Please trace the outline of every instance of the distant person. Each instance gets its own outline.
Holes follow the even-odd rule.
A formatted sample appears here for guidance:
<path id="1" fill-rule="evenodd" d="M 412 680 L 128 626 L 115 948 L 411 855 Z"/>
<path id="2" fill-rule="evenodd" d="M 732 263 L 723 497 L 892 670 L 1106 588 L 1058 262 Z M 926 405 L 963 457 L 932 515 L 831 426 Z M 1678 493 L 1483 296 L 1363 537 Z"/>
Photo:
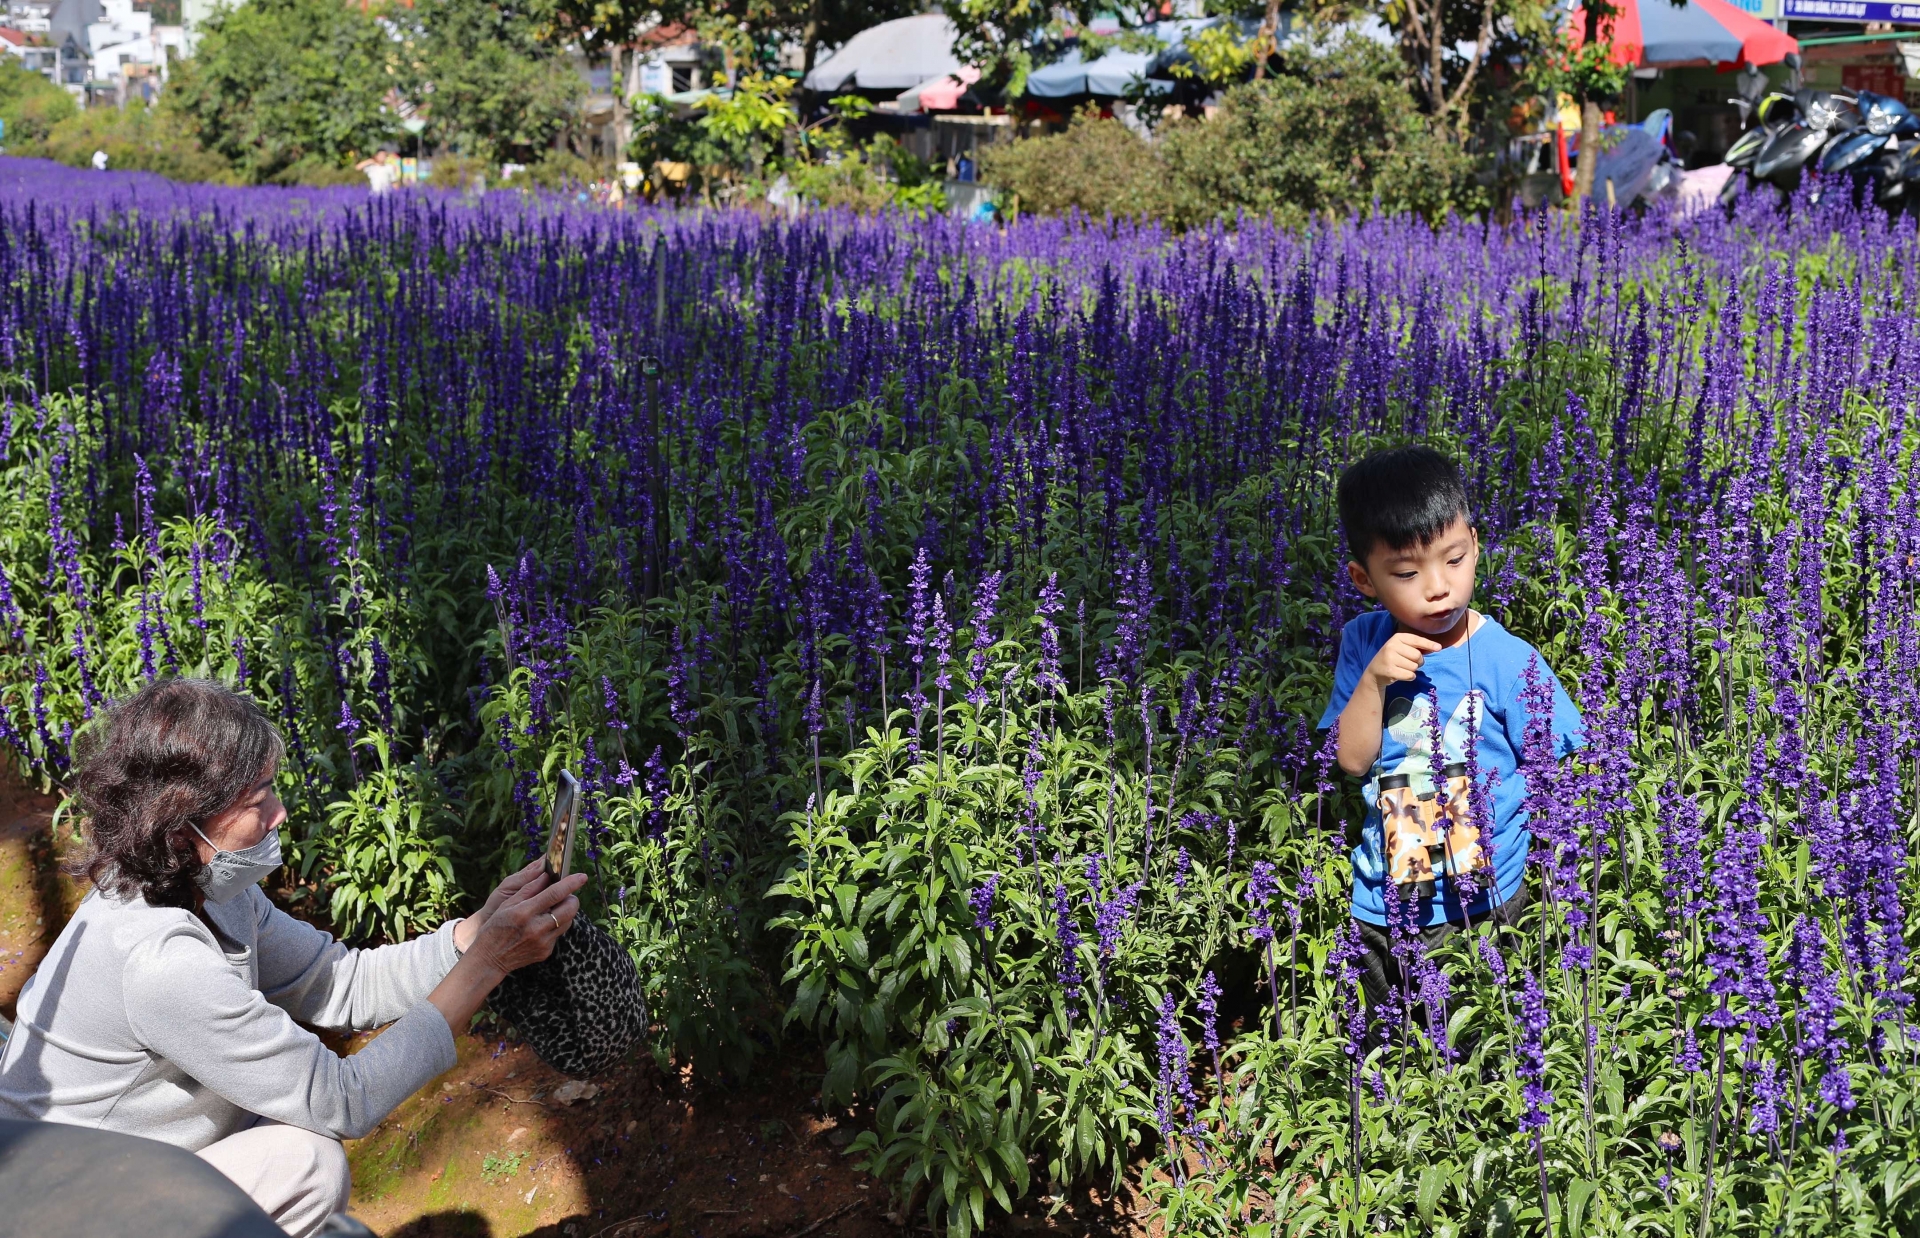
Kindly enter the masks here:
<path id="1" fill-rule="evenodd" d="M 975 179 L 974 162 L 969 154 L 963 153 L 958 157 L 955 168 L 956 180 L 963 183 L 972 183 Z"/>
<path id="2" fill-rule="evenodd" d="M 383 148 L 372 157 L 361 161 L 356 165 L 356 169 L 363 172 L 369 181 L 370 191 L 374 196 L 385 194 L 395 186 L 400 170 L 399 166 L 390 150 Z"/>
<path id="3" fill-rule="evenodd" d="M 508 972 L 546 958 L 577 912 L 582 873 L 551 884 L 537 861 L 501 883 L 478 913 L 405 943 L 353 951 L 277 908 L 258 886 L 281 866 L 279 830 L 287 815 L 272 785 L 283 751 L 280 734 L 253 699 L 211 681 L 163 678 L 112 708 L 81 742 L 74 796 L 89 846 L 81 866 L 94 885 L 19 997 L 14 1031 L 0 1056 L 0 1118 L 35 1119 L 141 1136 L 194 1152 L 247 1192 L 290 1236 L 311 1236 L 347 1205 L 351 1181 L 342 1139 L 364 1137 L 407 1097 L 456 1064 L 455 1039 Z M 340 1057 L 302 1023 L 327 1030 L 392 1026 L 356 1055 Z"/>
<path id="4" fill-rule="evenodd" d="M 103 150 L 96 149 L 91 158 L 91 164 L 94 170 L 103 172 L 107 170 L 109 165 L 109 155 Z"/>

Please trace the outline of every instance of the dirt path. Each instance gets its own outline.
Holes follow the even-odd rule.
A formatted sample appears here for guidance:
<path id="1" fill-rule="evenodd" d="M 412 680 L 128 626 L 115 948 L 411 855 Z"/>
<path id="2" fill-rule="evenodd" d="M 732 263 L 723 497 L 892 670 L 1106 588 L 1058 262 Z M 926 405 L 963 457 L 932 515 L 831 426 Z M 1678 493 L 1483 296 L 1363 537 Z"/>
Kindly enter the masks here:
<path id="1" fill-rule="evenodd" d="M 891 1238 L 904 1230 L 886 1220 L 888 1191 L 843 1153 L 860 1128 L 858 1115 L 822 1113 L 818 1105 L 819 1054 L 796 1045 L 762 1062 L 747 1084 L 728 1090 L 638 1057 L 591 1081 L 570 1081 L 542 1065 L 529 1049 L 497 1030 L 457 1037 L 458 1065 L 398 1108 L 368 1138 L 347 1143 L 354 1179 L 353 1212 L 386 1238 Z M 73 850 L 70 837 L 57 846 L 50 821 L 58 800 L 0 781 L 0 1013 L 12 1018 L 19 992 L 84 894 L 86 885 L 60 874 L 57 860 Z M 1049 1204 L 1031 1198 L 1018 1214 L 990 1224 L 990 1232 L 1148 1236 L 1132 1198 L 1110 1201 L 1080 1190 L 1049 1217 Z M 378 1032 L 331 1040 L 341 1052 L 354 1052 Z M 923 1210 L 904 1228 L 926 1235 Z"/>
<path id="2" fill-rule="evenodd" d="M 63 876 L 58 870 L 50 825 L 57 799 L 27 790 L 0 776 L 0 1015 L 13 1018 L 19 993 L 85 892 L 85 885 Z"/>

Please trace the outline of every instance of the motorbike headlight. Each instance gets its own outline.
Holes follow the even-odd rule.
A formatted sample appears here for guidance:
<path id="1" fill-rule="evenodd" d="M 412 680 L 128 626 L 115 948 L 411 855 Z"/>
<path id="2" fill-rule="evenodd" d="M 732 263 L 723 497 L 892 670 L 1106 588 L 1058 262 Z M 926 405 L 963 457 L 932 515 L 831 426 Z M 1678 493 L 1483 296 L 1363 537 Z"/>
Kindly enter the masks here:
<path id="1" fill-rule="evenodd" d="M 1892 109 L 1880 104 L 1875 104 L 1867 109 L 1865 116 L 1866 127 L 1871 133 L 1883 136 L 1892 133 L 1899 123 L 1899 119 Z"/>
<path id="2" fill-rule="evenodd" d="M 1830 129 L 1838 119 L 1838 112 L 1832 103 L 1823 99 L 1814 101 L 1807 107 L 1806 118 L 1808 128 L 1818 131 L 1824 131 Z"/>

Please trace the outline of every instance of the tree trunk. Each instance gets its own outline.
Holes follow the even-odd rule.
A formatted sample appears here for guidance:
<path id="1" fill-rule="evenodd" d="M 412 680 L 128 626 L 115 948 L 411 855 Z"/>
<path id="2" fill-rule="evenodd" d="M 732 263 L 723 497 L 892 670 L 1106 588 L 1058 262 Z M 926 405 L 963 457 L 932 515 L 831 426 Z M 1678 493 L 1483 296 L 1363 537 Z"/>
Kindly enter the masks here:
<path id="1" fill-rule="evenodd" d="M 1589 95 L 1583 93 L 1578 167 L 1575 171 L 1574 197 L 1577 202 L 1590 196 L 1594 188 L 1594 170 L 1597 161 L 1601 119 L 1598 103 Z M 1614 14 L 1608 0 L 1585 0 L 1584 13 L 1583 48 L 1591 48 L 1600 38 L 1602 20 Z"/>
<path id="2" fill-rule="evenodd" d="M 1431 111 L 1436 120 L 1443 116 L 1447 101 L 1444 73 L 1444 56 L 1448 44 L 1443 36 L 1444 24 L 1444 0 L 1434 0 L 1431 10 L 1431 23 L 1429 29 L 1429 50 L 1428 83 Z"/>
<path id="3" fill-rule="evenodd" d="M 821 0 L 815 0 L 809 5 L 808 13 L 801 35 L 803 46 L 803 57 L 802 80 L 811 73 L 816 64 L 817 54 L 821 25 Z"/>
<path id="4" fill-rule="evenodd" d="M 1264 17 L 1255 41 L 1257 56 L 1254 77 L 1257 81 L 1265 78 L 1268 60 L 1276 53 L 1276 38 L 1279 13 L 1279 0 L 1267 0 Z"/>
<path id="5" fill-rule="evenodd" d="M 1583 101 L 1578 160 L 1575 172 L 1574 197 L 1576 201 L 1591 196 L 1595 189 L 1595 167 L 1599 154 L 1599 143 L 1602 121 L 1599 104 L 1590 98 Z"/>
<path id="6" fill-rule="evenodd" d="M 626 160 L 628 146 L 631 140 L 630 125 L 630 112 L 626 105 L 625 81 L 622 66 L 622 54 L 625 49 L 616 45 L 609 48 L 609 82 L 613 103 L 611 128 L 614 148 L 613 159 L 617 176 L 618 163 Z"/>

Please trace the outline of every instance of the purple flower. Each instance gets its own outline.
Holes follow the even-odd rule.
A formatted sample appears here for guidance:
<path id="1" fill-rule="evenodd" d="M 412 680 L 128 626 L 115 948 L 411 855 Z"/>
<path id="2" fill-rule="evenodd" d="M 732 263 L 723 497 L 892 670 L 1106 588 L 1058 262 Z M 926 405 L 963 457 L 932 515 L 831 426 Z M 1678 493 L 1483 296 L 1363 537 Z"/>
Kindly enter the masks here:
<path id="1" fill-rule="evenodd" d="M 1136 681 L 1146 649 L 1155 597 L 1152 590 L 1150 565 L 1144 555 L 1135 555 L 1130 564 L 1121 569 L 1119 576 L 1120 589 L 1116 604 L 1119 616 L 1115 631 L 1115 643 L 1104 658 L 1099 670 L 1102 678 L 1115 678 L 1130 686 Z"/>
<path id="2" fill-rule="evenodd" d="M 1724 1030 L 1743 1025 L 1762 1032 L 1776 1024 L 1778 1015 L 1763 935 L 1769 921 L 1759 903 L 1761 850 L 1764 844 L 1763 819 L 1752 795 L 1743 796 L 1730 817 L 1713 878 L 1715 897 L 1708 929 L 1707 965 L 1715 974 L 1706 987 L 1709 994 L 1719 999 L 1719 1007 L 1706 1015 L 1707 1025 Z"/>
<path id="3" fill-rule="evenodd" d="M 1786 966 L 1789 983 L 1799 992 L 1800 1004 L 1795 1016 L 1798 1031 L 1793 1050 L 1797 1058 L 1823 1063 L 1825 1068 L 1819 1086 L 1820 1098 L 1844 1113 L 1855 1107 L 1850 1074 L 1844 1058 L 1850 1045 L 1840 1030 L 1843 1004 L 1835 974 L 1828 969 L 1826 961 L 1828 946 L 1825 934 L 1817 921 L 1804 915 L 1796 919 L 1790 932 Z"/>
<path id="4" fill-rule="evenodd" d="M 1213 974 L 1210 970 L 1203 977 L 1200 987 L 1200 995 L 1197 1005 L 1202 1015 L 1203 1044 L 1217 1056 L 1221 1047 L 1218 1025 L 1218 999 L 1223 993 Z"/>
<path id="5" fill-rule="evenodd" d="M 1098 903 L 1095 925 L 1099 941 L 1099 955 L 1102 961 L 1116 956 L 1121 936 L 1132 915 L 1139 896 L 1145 885 L 1144 881 L 1137 881 L 1128 886 L 1118 889 L 1112 898 Z"/>
<path id="6" fill-rule="evenodd" d="M 1553 1101 L 1552 1093 L 1545 1088 L 1545 1037 L 1550 1023 L 1544 997 L 1531 968 L 1522 969 L 1522 989 L 1520 1001 L 1519 1041 L 1516 1050 L 1516 1073 L 1523 1082 L 1522 1097 L 1525 1108 L 1520 1121 L 1521 1129 L 1532 1133 L 1536 1146 L 1548 1121 L 1548 1110 Z"/>
<path id="7" fill-rule="evenodd" d="M 972 631 L 972 651 L 969 670 L 972 687 L 966 698 L 976 711 L 984 708 L 989 698 L 986 684 L 993 638 L 990 631 L 1003 574 L 996 571 L 983 578 L 977 586 L 969 625 Z"/>
<path id="8" fill-rule="evenodd" d="M 1748 1129 L 1749 1133 L 1772 1136 L 1777 1132 L 1779 1119 L 1777 1107 L 1784 1098 L 1777 1063 L 1770 1057 L 1760 1062 L 1752 1081 L 1753 1101 Z"/>
<path id="9" fill-rule="evenodd" d="M 916 735 L 919 727 L 919 716 L 926 706 L 924 691 L 924 665 L 926 661 L 930 619 L 929 596 L 931 568 L 926 549 L 923 545 L 917 552 L 909 573 L 909 616 L 905 639 L 914 673 L 905 701 L 915 720 Z"/>
<path id="10" fill-rule="evenodd" d="M 1250 935 L 1255 942 L 1271 941 L 1274 934 L 1270 917 L 1269 904 L 1279 889 L 1275 867 L 1270 861 L 1261 860 L 1254 862 L 1246 892 L 1246 899 L 1250 907 L 1254 925 Z"/>
<path id="11" fill-rule="evenodd" d="M 1688 1026 L 1683 1035 L 1682 1045 L 1675 1058 L 1676 1067 L 1685 1074 L 1699 1074 L 1704 1068 L 1704 1057 L 1693 1028 Z"/>
<path id="12" fill-rule="evenodd" d="M 1156 1111 L 1162 1135 L 1171 1149 L 1181 1128 L 1176 1125 L 1175 1105 L 1185 1105 L 1188 1120 L 1183 1131 L 1196 1139 L 1202 1130 L 1198 1120 L 1199 1107 L 1192 1083 L 1189 1050 L 1178 1023 L 1176 1002 L 1172 992 L 1162 996 L 1156 1028 L 1159 1085 L 1156 1098 Z"/>
<path id="13" fill-rule="evenodd" d="M 1054 904 L 1056 923 L 1056 939 L 1061 951 L 1059 978 L 1065 993 L 1068 1013 L 1070 1017 L 1084 982 L 1084 976 L 1080 969 L 1078 957 L 1081 941 L 1064 883 L 1056 883 L 1054 890 Z"/>
<path id="14" fill-rule="evenodd" d="M 989 874 L 985 883 L 975 889 L 969 897 L 969 904 L 974 913 L 974 927 L 991 935 L 997 926 L 992 916 L 992 912 L 998 886 L 1001 879 L 998 873 Z"/>
<path id="15" fill-rule="evenodd" d="M 935 672 L 935 687 L 942 692 L 951 691 L 953 686 L 950 671 L 954 630 L 946 615 L 944 591 L 932 598 L 927 638 L 927 642 Z M 951 588 L 951 573 L 947 579 L 947 587 Z"/>
<path id="16" fill-rule="evenodd" d="M 1061 654 L 1058 630 L 1051 617 L 1064 607 L 1058 583 L 1058 572 L 1050 574 L 1046 585 L 1041 589 L 1034 613 L 1039 630 L 1039 654 L 1035 679 L 1035 686 L 1043 697 L 1067 689 L 1061 674 Z"/>

